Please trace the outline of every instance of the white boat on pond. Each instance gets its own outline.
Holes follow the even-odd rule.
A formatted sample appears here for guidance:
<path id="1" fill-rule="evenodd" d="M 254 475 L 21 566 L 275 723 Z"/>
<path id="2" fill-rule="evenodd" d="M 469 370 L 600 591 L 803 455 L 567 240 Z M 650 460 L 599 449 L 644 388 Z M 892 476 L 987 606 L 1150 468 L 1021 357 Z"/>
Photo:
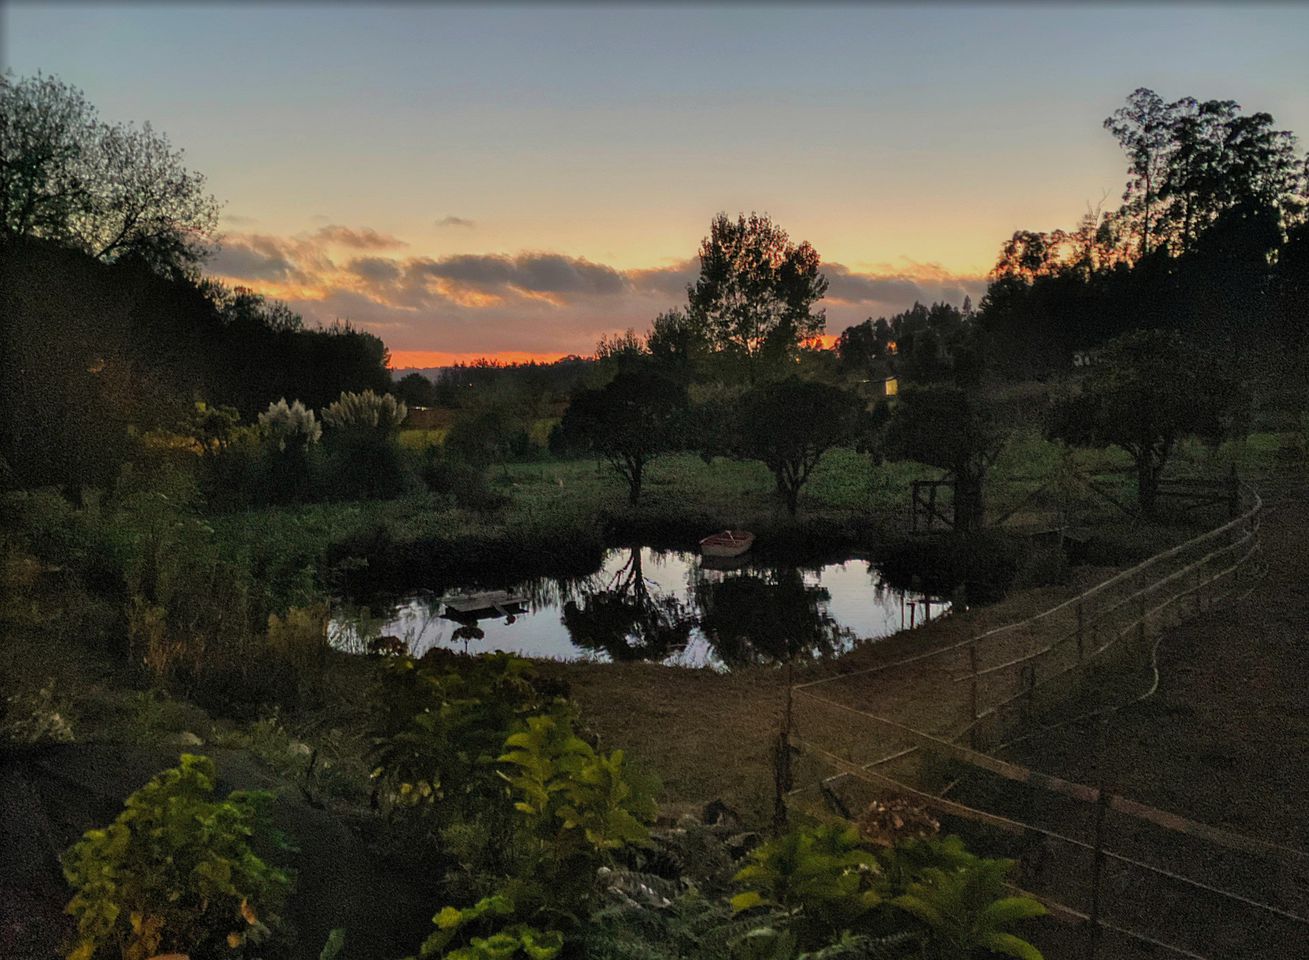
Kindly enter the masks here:
<path id="1" fill-rule="evenodd" d="M 723 558 L 730 558 L 739 557 L 750 550 L 755 539 L 754 534 L 744 530 L 725 530 L 703 538 L 700 542 L 701 554 L 706 557 Z"/>

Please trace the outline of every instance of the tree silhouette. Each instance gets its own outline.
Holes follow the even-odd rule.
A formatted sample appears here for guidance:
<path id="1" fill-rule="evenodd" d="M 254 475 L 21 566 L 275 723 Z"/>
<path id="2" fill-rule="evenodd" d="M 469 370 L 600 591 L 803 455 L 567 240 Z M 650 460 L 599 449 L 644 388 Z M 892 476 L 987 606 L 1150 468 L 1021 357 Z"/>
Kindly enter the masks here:
<path id="1" fill-rule="evenodd" d="M 664 660 L 685 647 L 696 619 L 677 598 L 654 595 L 643 573 L 640 547 L 632 547 L 628 561 L 616 572 L 604 588 L 587 592 L 582 600 L 569 600 L 564 606 L 562 619 L 574 643 L 581 647 L 606 653 L 615 661 L 636 660 Z"/>
<path id="2" fill-rule="evenodd" d="M 785 359 L 803 341 L 822 332 L 825 325 L 825 313 L 812 307 L 826 294 L 828 282 L 819 270 L 819 256 L 809 243 L 792 244 L 786 232 L 762 214 L 739 215 L 735 221 L 722 212 L 712 221 L 710 233 L 700 245 L 700 277 L 688 288 L 689 314 L 715 348 L 742 359 L 752 380 L 761 361 Z"/>
<path id="3" fill-rule="evenodd" d="M 434 404 L 435 394 L 435 389 L 432 381 L 422 374 L 417 372 L 413 372 L 406 375 L 396 382 L 392 392 L 409 407 L 429 407 Z"/>
<path id="4" fill-rule="evenodd" d="M 1145 258 L 1150 253 L 1150 242 L 1157 225 L 1155 214 L 1161 185 L 1167 170 L 1174 110 L 1153 91 L 1146 88 L 1137 88 L 1128 98 L 1127 104 L 1104 121 L 1104 127 L 1116 137 L 1129 158 L 1128 177 L 1124 191 L 1121 213 L 1138 224 L 1140 258 Z"/>
<path id="5" fill-rule="evenodd" d="M 836 654 L 851 637 L 848 629 L 840 627 L 824 607 L 831 595 L 824 587 L 807 585 L 798 569 L 785 569 L 769 574 L 745 573 L 728 576 L 720 581 L 702 580 L 696 586 L 695 596 L 701 611 L 700 625 L 715 653 L 724 664 L 735 667 L 761 662 L 782 663 L 800 657 Z"/>
<path id="6" fill-rule="evenodd" d="M 629 503 L 634 506 L 639 502 L 646 468 L 653 458 L 678 447 L 681 437 L 681 427 L 687 406 L 686 388 L 649 367 L 632 367 L 621 371 L 605 387 L 577 392 L 566 411 L 558 431 L 564 446 L 593 452 L 606 459 L 627 484 Z"/>
<path id="7" fill-rule="evenodd" d="M 858 397 L 836 386 L 793 378 L 755 386 L 739 398 L 732 414 L 721 426 L 725 433 L 721 440 L 727 450 L 740 457 L 763 461 L 774 474 L 777 491 L 791 516 L 797 514 L 800 491 L 824 455 L 832 448 L 855 441 L 864 425 L 864 403 Z"/>
<path id="8" fill-rule="evenodd" d="M 105 262 L 133 256 L 144 260 L 156 271 L 169 276 L 193 275 L 208 251 L 208 240 L 216 226 L 218 203 L 204 191 L 204 176 L 184 168 L 181 153 L 147 123 L 140 128 L 103 122 L 79 90 L 54 78 L 42 76 L 18 79 L 7 73 L 0 80 L 0 226 L 8 237 L 26 236 L 47 238 L 76 247 Z"/>
<path id="9" fill-rule="evenodd" d="M 1154 516 L 1160 477 L 1179 439 L 1190 434 L 1216 443 L 1231 430 L 1231 418 L 1240 401 L 1239 386 L 1208 357 L 1171 331 L 1137 331 L 1120 337 L 1106 347 L 1078 393 L 1055 404 L 1048 429 L 1049 436 L 1075 445 L 1098 447 L 1113 445 L 1125 450 L 1133 459 L 1136 470 L 1139 506 L 1143 515 Z"/>
<path id="10" fill-rule="evenodd" d="M 996 413 L 970 392 L 957 387 L 935 385 L 905 390 L 889 422 L 882 448 L 885 455 L 921 462 L 947 470 L 954 480 L 954 529 L 960 533 L 969 533 L 982 528 L 985 510 L 984 487 L 987 473 L 1007 438 L 1007 430 Z"/>

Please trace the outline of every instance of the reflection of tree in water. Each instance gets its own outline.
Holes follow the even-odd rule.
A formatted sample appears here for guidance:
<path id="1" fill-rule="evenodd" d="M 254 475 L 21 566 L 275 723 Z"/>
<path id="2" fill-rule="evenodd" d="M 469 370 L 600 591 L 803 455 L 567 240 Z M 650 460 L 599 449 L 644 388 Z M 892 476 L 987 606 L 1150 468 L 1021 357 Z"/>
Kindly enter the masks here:
<path id="1" fill-rule="evenodd" d="M 627 562 L 617 570 L 605 586 L 578 592 L 563 605 L 562 621 L 576 646 L 606 654 L 615 661 L 632 660 L 664 660 L 684 648 L 696 621 L 678 598 L 653 594 L 643 573 L 640 548 L 633 548 Z"/>
<path id="2" fill-rule="evenodd" d="M 781 569 L 766 573 L 744 573 L 717 580 L 701 579 L 694 590 L 701 613 L 700 624 L 712 649 L 726 666 L 735 667 L 762 662 L 781 662 L 800 657 L 819 657 L 838 653 L 854 638 L 851 630 L 840 626 L 825 609 L 831 593 L 823 587 L 806 585 L 800 570 Z"/>

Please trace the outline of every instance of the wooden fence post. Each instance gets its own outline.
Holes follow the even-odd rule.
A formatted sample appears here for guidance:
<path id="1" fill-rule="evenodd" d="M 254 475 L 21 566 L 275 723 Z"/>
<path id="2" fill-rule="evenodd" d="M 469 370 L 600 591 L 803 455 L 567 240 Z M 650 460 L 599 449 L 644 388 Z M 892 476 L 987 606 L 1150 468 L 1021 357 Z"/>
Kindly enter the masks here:
<path id="1" fill-rule="evenodd" d="M 1095 960 L 1100 938 L 1101 891 L 1103 870 L 1106 860 L 1104 848 L 1104 830 L 1108 801 L 1108 797 L 1102 781 L 1098 791 L 1094 832 L 1091 901 L 1088 922 L 1089 932 L 1087 956 L 1088 960 Z"/>
<path id="2" fill-rule="evenodd" d="M 1144 648 L 1145 634 L 1146 601 L 1144 594 L 1138 597 L 1137 608 L 1137 636 L 1138 646 Z"/>
<path id="3" fill-rule="evenodd" d="M 979 695 L 979 684 L 977 650 L 975 639 L 969 647 L 971 675 L 971 710 L 970 745 L 975 751 L 978 747 Z"/>
<path id="4" fill-rule="evenodd" d="M 1084 610 L 1083 601 L 1079 599 L 1076 608 L 1077 626 L 1076 630 L 1077 656 L 1078 663 L 1081 664 L 1084 660 Z"/>
<path id="5" fill-rule="evenodd" d="M 793 661 L 787 660 L 786 692 L 784 709 L 775 751 L 774 764 L 775 796 L 773 826 L 776 835 L 780 835 L 786 831 L 788 819 L 786 796 L 792 787 L 791 750 L 790 737 L 793 720 Z"/>
<path id="6" fill-rule="evenodd" d="M 1227 480 L 1228 510 L 1229 518 L 1236 518 L 1240 512 L 1239 481 L 1235 461 L 1230 465 L 1230 472 Z"/>

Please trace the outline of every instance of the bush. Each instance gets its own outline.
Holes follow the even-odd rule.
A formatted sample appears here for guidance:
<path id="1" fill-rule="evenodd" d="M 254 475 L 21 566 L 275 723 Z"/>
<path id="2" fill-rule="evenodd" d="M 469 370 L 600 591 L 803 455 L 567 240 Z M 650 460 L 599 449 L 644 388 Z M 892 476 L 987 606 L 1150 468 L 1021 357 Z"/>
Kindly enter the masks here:
<path id="1" fill-rule="evenodd" d="M 875 854 L 865 848 L 854 826 L 822 826 L 796 830 L 756 849 L 736 879 L 747 889 L 733 898 L 734 910 L 769 910 L 745 939 L 772 930 L 771 941 L 788 939 L 793 947 L 819 949 L 842 942 L 846 937 L 888 939 L 908 935 L 919 950 L 896 953 L 950 960 L 967 960 L 975 956 L 997 954 L 1031 960 L 1040 960 L 1040 952 L 1008 930 L 1016 922 L 1045 914 L 1044 906 L 1031 898 L 1011 896 L 1004 882 L 1014 866 L 1014 861 L 980 858 L 968 852 L 958 837 L 910 839 Z"/>
<path id="2" fill-rule="evenodd" d="M 251 845 L 276 839 L 270 831 L 266 809 L 272 794 L 235 791 L 222 800 L 213 799 L 215 768 L 207 757 L 184 754 L 179 766 L 162 772 L 127 799 L 124 810 L 108 828 L 90 830 L 63 856 L 64 873 L 75 893 L 67 908 L 77 921 L 77 940 L 68 960 L 84 960 L 116 954 L 127 960 L 144 960 L 162 953 L 181 952 L 197 960 L 245 955 L 245 948 L 266 940 L 278 924 L 278 912 L 292 884 L 287 873 L 265 862 Z"/>
<path id="3" fill-rule="evenodd" d="M 499 509 L 509 502 L 507 498 L 491 490 L 486 480 L 484 470 L 464 461 L 445 455 L 435 446 L 429 446 L 423 452 L 419 471 L 422 482 L 430 492 L 451 497 L 458 506 L 481 513 L 488 513 Z"/>
<path id="4" fill-rule="evenodd" d="M 189 695 L 209 706 L 238 711 L 272 702 L 294 704 L 318 697 L 324 657 L 326 652 L 325 609 L 316 606 L 315 591 L 303 572 L 288 584 L 288 572 L 270 569 L 267 558 L 219 544 L 211 527 L 157 498 L 142 497 L 126 505 L 114 522 L 131 544 L 123 567 L 128 661 L 162 688 Z"/>
<path id="5" fill-rule="evenodd" d="M 371 434 L 376 433 L 393 435 L 397 433 L 407 414 L 406 404 L 390 394 L 379 395 L 370 390 L 359 393 L 343 392 L 337 400 L 322 410 L 322 420 L 329 428 L 345 433 Z"/>
<path id="6" fill-rule="evenodd" d="M 561 690 L 540 680 L 531 662 L 502 653 L 467 659 L 437 648 L 418 660 L 408 657 L 387 658 L 371 702 L 376 705 L 369 732 L 372 742 L 376 796 L 398 806 L 421 808 L 445 820 L 480 810 L 503 790 L 491 762 L 520 721 L 554 703 Z"/>
<path id="7" fill-rule="evenodd" d="M 338 400 L 323 410 L 323 421 L 329 428 L 325 445 L 327 455 L 322 486 L 323 494 L 347 499 L 388 499 L 411 489 L 413 478 L 398 438 L 399 428 L 407 413 L 406 405 L 391 395 L 365 391 L 361 393 L 343 393 Z"/>
<path id="8" fill-rule="evenodd" d="M 290 404 L 284 398 L 274 403 L 270 403 L 268 409 L 257 417 L 263 443 L 265 459 L 261 501 L 269 502 L 286 502 L 304 499 L 309 493 L 311 453 L 321 438 L 322 430 L 313 413 L 298 400 Z"/>

